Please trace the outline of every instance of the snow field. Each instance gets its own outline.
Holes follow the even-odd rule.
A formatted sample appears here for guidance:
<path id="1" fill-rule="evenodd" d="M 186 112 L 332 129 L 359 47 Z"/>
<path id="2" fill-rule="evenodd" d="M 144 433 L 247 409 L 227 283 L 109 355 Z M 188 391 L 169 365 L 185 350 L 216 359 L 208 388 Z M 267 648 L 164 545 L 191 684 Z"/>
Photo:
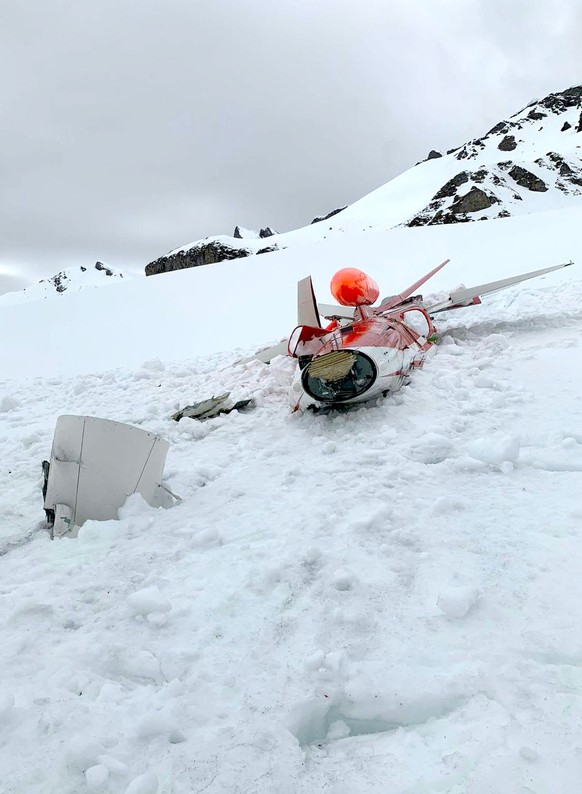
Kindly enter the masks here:
<path id="1" fill-rule="evenodd" d="M 236 355 L 218 355 L 173 365 L 153 358 L 137 368 L 76 377 L 6 381 L 0 385 L 1 500 L 0 613 L 4 637 L 0 652 L 0 792 L 8 794 L 81 794 L 85 791 L 132 794 L 372 792 L 412 792 L 576 791 L 580 777 L 582 653 L 579 642 L 582 443 L 580 281 L 565 296 L 553 280 L 491 297 L 486 305 L 442 318 L 438 353 L 401 393 L 345 413 L 290 415 L 286 403 L 293 362 L 231 364 Z M 61 413 L 88 413 L 141 426 L 171 441 L 166 483 L 185 500 L 173 509 L 154 510 L 132 496 L 116 521 L 86 523 L 76 540 L 50 541 L 42 526 L 40 461 L 48 455 L 56 418 Z M 168 420 L 177 407 L 229 389 L 235 400 L 254 395 L 257 409 L 201 422 Z"/>

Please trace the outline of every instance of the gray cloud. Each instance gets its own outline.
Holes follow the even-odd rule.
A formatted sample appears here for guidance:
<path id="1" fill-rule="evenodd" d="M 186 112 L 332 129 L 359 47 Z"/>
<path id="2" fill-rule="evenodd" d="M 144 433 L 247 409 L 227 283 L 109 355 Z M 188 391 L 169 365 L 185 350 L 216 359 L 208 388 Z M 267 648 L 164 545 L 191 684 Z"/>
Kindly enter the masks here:
<path id="1" fill-rule="evenodd" d="M 3 1 L 0 14 L 0 77 L 3 100 L 0 133 L 0 262 L 33 279 L 67 266 L 102 259 L 120 267 L 139 267 L 171 248 L 210 234 L 231 232 L 236 222 L 252 227 L 268 224 L 283 231 L 303 225 L 316 215 L 359 198 L 425 156 L 429 148 L 450 148 L 478 135 L 534 98 L 582 81 L 582 13 L 577 0 L 450 0 L 371 0 L 357 4 L 350 0 L 105 0 Z"/>

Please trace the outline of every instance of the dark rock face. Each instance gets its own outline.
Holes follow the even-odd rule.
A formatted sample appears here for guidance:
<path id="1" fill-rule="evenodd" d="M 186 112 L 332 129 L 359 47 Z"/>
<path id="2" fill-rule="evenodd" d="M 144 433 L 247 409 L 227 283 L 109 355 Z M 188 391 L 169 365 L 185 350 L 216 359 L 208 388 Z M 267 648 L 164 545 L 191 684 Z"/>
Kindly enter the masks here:
<path id="1" fill-rule="evenodd" d="M 275 244 L 276 245 L 269 246 L 261 249 L 256 252 L 257 254 L 261 254 L 274 252 L 279 250 L 278 246 Z"/>
<path id="2" fill-rule="evenodd" d="M 95 265 L 95 269 L 99 271 L 104 271 L 107 276 L 111 276 L 113 275 L 113 271 L 105 266 L 103 263 L 98 261 Z"/>
<path id="3" fill-rule="evenodd" d="M 317 223 L 328 219 L 341 212 L 347 208 L 347 205 L 346 205 L 332 211 L 324 216 L 318 216 L 311 221 L 311 224 Z"/>
<path id="4" fill-rule="evenodd" d="M 546 157 L 558 171 L 561 177 L 556 182 L 556 187 L 565 193 L 580 195 L 578 188 L 582 187 L 582 168 L 571 167 L 561 155 L 555 152 L 548 152 Z M 542 159 L 535 162 L 539 164 L 544 164 Z"/>
<path id="5" fill-rule="evenodd" d="M 427 160 L 437 159 L 442 157 L 443 155 L 439 152 L 435 150 L 431 150 L 428 155 Z"/>
<path id="6" fill-rule="evenodd" d="M 446 183 L 435 195 L 432 201 L 438 201 L 447 197 L 455 196 L 457 192 L 457 188 L 469 181 L 469 175 L 467 171 L 462 171 Z"/>
<path id="7" fill-rule="evenodd" d="M 508 123 L 506 121 L 502 121 L 497 124 L 487 132 L 486 137 L 493 135 L 507 132 L 509 127 Z"/>
<path id="8" fill-rule="evenodd" d="M 258 237 L 261 238 L 265 238 L 276 235 L 279 233 L 271 227 L 268 226 L 259 230 Z M 237 225 L 234 230 L 233 237 L 237 239 L 244 239 L 241 227 Z"/>
<path id="9" fill-rule="evenodd" d="M 517 147 L 517 143 L 514 135 L 506 135 L 498 145 L 498 149 L 502 151 L 512 151 Z"/>
<path id="10" fill-rule="evenodd" d="M 548 115 L 545 113 L 531 110 L 528 114 L 528 118 L 534 120 L 540 120 L 546 117 Z"/>
<path id="11" fill-rule="evenodd" d="M 571 107 L 579 107 L 582 103 L 582 85 L 569 88 L 562 92 L 552 93 L 539 102 L 531 103 L 541 107 L 554 113 L 560 113 Z"/>
<path id="12" fill-rule="evenodd" d="M 576 128 L 576 132 L 582 132 L 582 113 L 581 111 L 578 124 Z"/>
<path id="13" fill-rule="evenodd" d="M 145 266 L 146 276 L 183 269 L 217 263 L 221 261 L 247 257 L 253 252 L 243 248 L 234 248 L 218 241 L 212 241 L 207 243 L 203 242 L 185 251 L 179 251 L 171 255 L 166 255 Z"/>
<path id="14" fill-rule="evenodd" d="M 474 139 L 460 148 L 455 155 L 456 159 L 460 160 L 465 159 L 472 159 L 478 156 L 481 150 L 485 149 L 485 144 L 483 143 L 483 139 Z"/>
<path id="15" fill-rule="evenodd" d="M 515 165 L 509 172 L 509 176 L 520 186 L 535 192 L 544 192 L 548 190 L 546 184 L 538 177 L 520 166 Z"/>
<path id="16" fill-rule="evenodd" d="M 453 202 L 451 208 L 451 212 L 456 213 L 470 213 L 486 209 L 490 207 L 495 203 L 499 203 L 499 201 L 493 194 L 489 194 L 477 187 L 473 187 L 463 196 L 457 196 Z"/>
<path id="17" fill-rule="evenodd" d="M 561 131 L 566 131 L 571 128 L 572 125 L 567 121 L 565 121 L 561 129 Z"/>
<path id="18" fill-rule="evenodd" d="M 488 176 L 494 184 L 500 184 L 501 181 L 497 175 L 482 168 L 475 172 L 463 171 L 459 173 L 445 184 L 435 195 L 427 207 L 409 221 L 406 225 L 414 227 L 418 226 L 448 224 L 476 220 L 467 216 L 471 214 L 489 208 L 500 201 L 491 191 L 479 188 L 474 185 L 463 195 L 459 195 L 459 188 L 471 181 L 479 183 L 483 183 Z"/>
<path id="19" fill-rule="evenodd" d="M 260 228 L 259 237 L 262 238 L 262 239 L 277 235 L 278 234 L 275 230 L 270 227 L 266 227 L 261 229 Z"/>

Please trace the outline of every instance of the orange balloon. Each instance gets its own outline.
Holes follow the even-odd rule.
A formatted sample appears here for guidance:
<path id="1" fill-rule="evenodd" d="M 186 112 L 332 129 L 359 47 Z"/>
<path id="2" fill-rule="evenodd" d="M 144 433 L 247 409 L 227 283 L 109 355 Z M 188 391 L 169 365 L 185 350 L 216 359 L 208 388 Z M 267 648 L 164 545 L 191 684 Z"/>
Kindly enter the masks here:
<path id="1" fill-rule="evenodd" d="M 354 268 L 345 268 L 336 272 L 331 281 L 330 288 L 332 294 L 339 304 L 346 306 L 352 306 L 371 305 L 376 301 L 379 295 L 379 289 L 377 283 L 370 277 L 361 270 Z"/>

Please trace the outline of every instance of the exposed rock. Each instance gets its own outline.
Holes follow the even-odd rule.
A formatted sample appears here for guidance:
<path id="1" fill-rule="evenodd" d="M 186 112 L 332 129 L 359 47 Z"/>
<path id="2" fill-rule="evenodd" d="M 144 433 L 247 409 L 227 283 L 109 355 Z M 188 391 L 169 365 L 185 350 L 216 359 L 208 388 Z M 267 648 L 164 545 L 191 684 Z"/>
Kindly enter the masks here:
<path id="1" fill-rule="evenodd" d="M 566 131 L 569 129 L 571 129 L 572 125 L 567 121 L 565 121 L 561 129 L 561 131 Z"/>
<path id="2" fill-rule="evenodd" d="M 540 120 L 546 117 L 547 115 L 548 114 L 537 111 L 533 111 L 533 110 L 528 113 L 528 118 L 534 120 Z"/>
<path id="3" fill-rule="evenodd" d="M 241 232 L 241 228 L 237 225 L 234 230 L 234 232 L 233 237 L 237 239 L 243 239 L 243 236 Z"/>
<path id="4" fill-rule="evenodd" d="M 576 128 L 576 132 L 582 132 L 582 111 L 579 118 L 578 124 Z"/>
<path id="5" fill-rule="evenodd" d="M 95 269 L 99 271 L 104 271 L 107 276 L 111 276 L 113 275 L 113 271 L 109 268 L 106 267 L 102 262 L 98 261 L 97 261 L 95 265 Z"/>
<path id="6" fill-rule="evenodd" d="M 346 205 L 332 211 L 324 216 L 318 216 L 314 218 L 311 222 L 311 224 L 317 223 L 328 219 L 341 212 L 347 208 L 347 205 Z"/>
<path id="7" fill-rule="evenodd" d="M 186 250 L 182 250 L 164 256 L 148 264 L 145 268 L 146 276 L 183 269 L 217 263 L 221 261 L 247 257 L 254 252 L 244 248 L 235 248 L 215 240 L 207 243 L 202 242 Z"/>
<path id="8" fill-rule="evenodd" d="M 509 176 L 520 186 L 535 192 L 544 192 L 548 190 L 546 184 L 538 177 L 529 171 L 520 166 L 515 165 L 509 172 Z"/>
<path id="9" fill-rule="evenodd" d="M 436 150 L 431 150 L 428 155 L 427 160 L 437 159 L 442 157 L 443 155 L 439 152 Z"/>
<path id="10" fill-rule="evenodd" d="M 277 235 L 279 233 L 270 227 L 266 227 L 261 229 L 260 228 L 259 237 L 261 238 L 265 238 Z"/>
<path id="11" fill-rule="evenodd" d="M 438 201 L 444 198 L 454 196 L 457 194 L 457 188 L 469 181 L 469 174 L 465 170 L 457 174 L 442 187 L 437 192 L 431 201 Z"/>
<path id="12" fill-rule="evenodd" d="M 493 194 L 489 194 L 477 187 L 473 187 L 463 196 L 457 196 L 451 206 L 451 213 L 470 213 L 486 209 L 490 207 L 495 203 L 499 203 L 499 200 Z"/>
<path id="13" fill-rule="evenodd" d="M 506 135 L 501 141 L 498 145 L 498 149 L 502 151 L 512 151 L 517 147 L 517 143 L 514 135 Z"/>
<path id="14" fill-rule="evenodd" d="M 502 121 L 497 124 L 492 128 L 488 132 L 485 137 L 489 137 L 488 136 L 507 132 L 509 128 L 508 122 Z"/>
<path id="15" fill-rule="evenodd" d="M 566 186 L 565 182 L 572 184 L 578 187 L 582 187 L 582 169 L 578 168 L 574 169 L 571 165 L 567 163 L 561 155 L 555 152 L 548 152 L 546 157 L 554 166 L 558 170 L 560 175 L 565 180 L 556 183 L 560 190 L 564 192 L 570 192 L 579 193 L 579 191 L 570 191 Z"/>
<path id="16" fill-rule="evenodd" d="M 539 102 L 534 103 L 554 113 L 560 113 L 571 107 L 580 107 L 582 103 L 582 85 L 572 87 L 562 92 L 559 92 L 549 95 Z"/>
<path id="17" fill-rule="evenodd" d="M 256 252 L 258 254 L 262 254 L 267 253 L 274 252 L 279 250 L 278 246 L 275 243 L 274 245 L 266 247 L 261 249 Z"/>
<path id="18" fill-rule="evenodd" d="M 455 155 L 456 159 L 460 160 L 465 159 L 472 159 L 477 157 L 481 150 L 485 148 L 485 144 L 483 143 L 483 139 L 475 139 L 462 146 Z"/>

